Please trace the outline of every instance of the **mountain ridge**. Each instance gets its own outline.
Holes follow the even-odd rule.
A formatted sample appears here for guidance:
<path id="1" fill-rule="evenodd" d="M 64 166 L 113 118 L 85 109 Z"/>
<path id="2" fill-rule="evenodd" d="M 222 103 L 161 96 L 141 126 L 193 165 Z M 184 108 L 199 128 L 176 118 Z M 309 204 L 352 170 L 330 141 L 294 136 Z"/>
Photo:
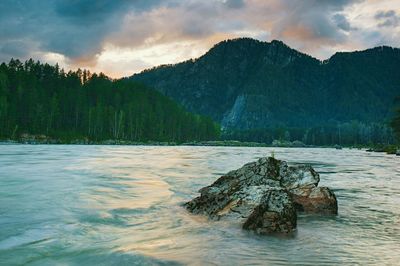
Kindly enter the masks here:
<path id="1" fill-rule="evenodd" d="M 392 50 L 399 50 L 400 52 L 400 47 L 394 47 L 387 45 L 382 45 L 364 49 L 360 50 L 346 51 L 340 51 L 336 52 L 326 59 L 320 59 L 304 52 L 299 51 L 291 47 L 284 42 L 280 40 L 274 39 L 270 41 L 263 41 L 255 39 L 248 37 L 242 38 L 236 38 L 224 40 L 215 44 L 205 53 L 196 58 L 188 59 L 180 62 L 168 64 L 163 64 L 145 69 L 128 77 L 128 78 L 148 72 L 157 69 L 165 67 L 173 67 L 182 64 L 196 61 L 200 59 L 210 52 L 216 47 L 225 43 L 240 41 L 247 40 L 257 42 L 263 44 L 279 44 L 284 46 L 300 54 L 308 57 L 320 62 L 322 65 L 328 62 L 334 57 L 344 54 L 349 54 L 360 53 L 377 50 L 391 49 Z"/>
<path id="2" fill-rule="evenodd" d="M 248 129 L 287 126 L 305 128 L 329 123 L 331 124 L 355 120 L 368 123 L 381 122 L 391 117 L 391 102 L 395 96 L 400 94 L 400 49 L 387 46 L 381 46 L 355 52 L 337 52 L 326 60 L 320 60 L 291 48 L 281 41 L 262 42 L 248 37 L 223 41 L 215 45 L 206 53 L 198 58 L 171 65 L 166 65 L 146 70 L 129 78 L 151 86 L 180 103 L 190 111 L 210 116 L 225 128 L 244 130 Z"/>

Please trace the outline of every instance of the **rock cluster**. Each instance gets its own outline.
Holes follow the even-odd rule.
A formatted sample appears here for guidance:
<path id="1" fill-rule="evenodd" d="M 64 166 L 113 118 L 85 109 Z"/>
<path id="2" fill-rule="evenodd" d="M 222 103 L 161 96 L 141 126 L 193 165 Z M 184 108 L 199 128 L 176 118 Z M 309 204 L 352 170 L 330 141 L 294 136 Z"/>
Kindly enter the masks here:
<path id="1" fill-rule="evenodd" d="M 42 134 L 36 135 L 29 134 L 27 133 L 23 133 L 24 134 L 21 134 L 19 140 L 18 138 L 18 142 L 25 144 L 59 144 L 61 143 L 60 140 L 52 138 L 48 136 Z"/>
<path id="2" fill-rule="evenodd" d="M 289 166 L 285 161 L 278 160 L 272 157 L 264 157 L 255 162 L 251 162 L 236 170 L 230 172 L 222 176 L 211 185 L 203 188 L 198 192 L 202 195 L 184 204 L 191 213 L 206 215 L 212 219 L 239 219 L 242 223 L 244 229 L 251 230 L 261 234 L 277 232 L 289 233 L 296 228 L 297 220 L 297 211 L 302 211 L 310 213 L 329 214 L 337 214 L 337 201 L 333 192 L 328 187 L 318 187 L 319 175 L 310 165 Z"/>

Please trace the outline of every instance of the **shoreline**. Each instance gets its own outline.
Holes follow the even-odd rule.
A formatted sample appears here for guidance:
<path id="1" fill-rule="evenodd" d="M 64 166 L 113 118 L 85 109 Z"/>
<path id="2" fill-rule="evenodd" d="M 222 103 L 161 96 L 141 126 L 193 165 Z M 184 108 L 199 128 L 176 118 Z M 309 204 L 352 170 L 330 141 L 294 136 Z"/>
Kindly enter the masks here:
<path id="1" fill-rule="evenodd" d="M 231 140 L 211 141 L 196 141 L 179 143 L 175 142 L 151 141 L 144 142 L 136 141 L 114 140 L 95 141 L 83 140 L 64 141 L 56 140 L 9 140 L 0 140 L 0 144 L 14 144 L 37 145 L 120 145 L 143 146 L 217 146 L 240 147 L 276 147 L 299 148 L 336 148 L 333 146 L 323 146 L 301 145 L 274 145 L 265 143 L 251 142 L 244 142 Z"/>
<path id="2" fill-rule="evenodd" d="M 0 139 L 0 145 L 95 145 L 118 146 L 187 146 L 210 147 L 256 147 L 279 148 L 328 148 L 340 150 L 343 149 L 354 149 L 363 150 L 367 152 L 383 153 L 400 156 L 400 147 L 395 145 L 381 145 L 379 144 L 371 146 L 364 145 L 356 146 L 350 146 L 330 145 L 322 146 L 306 145 L 298 141 L 290 142 L 283 142 L 279 143 L 275 142 L 271 144 L 255 142 L 244 142 L 232 140 L 208 141 L 196 141 L 180 143 L 174 142 L 153 141 L 141 142 L 137 141 L 115 140 L 93 141 L 86 139 L 77 139 L 69 141 L 64 141 L 45 138 L 47 139 L 20 139 L 16 140 L 6 139 Z"/>
<path id="3" fill-rule="evenodd" d="M 34 140 L 0 140 L 0 145 L 10 145 L 14 144 L 27 145 L 99 145 L 122 146 L 124 145 L 129 146 L 210 146 L 243 147 L 249 147 L 292 148 L 334 148 L 340 150 L 345 148 L 350 149 L 365 149 L 369 151 L 380 152 L 380 151 L 371 150 L 370 146 L 362 146 L 358 147 L 350 146 L 327 145 L 325 146 L 303 145 L 274 145 L 265 143 L 251 142 L 229 141 L 209 141 L 187 142 L 182 143 L 170 142 L 155 141 L 141 142 L 132 141 L 116 140 L 94 141 L 81 140 L 67 141 L 52 140 L 48 141 Z"/>
<path id="4" fill-rule="evenodd" d="M 67 141 L 52 140 L 48 141 L 34 140 L 0 140 L 0 145 L 10 145 L 14 144 L 25 145 L 98 145 L 121 146 L 185 146 L 210 146 L 243 147 L 279 147 L 264 143 L 250 142 L 228 141 L 210 141 L 188 142 L 179 143 L 175 142 L 151 141 L 144 142 L 132 141 L 116 140 L 94 141 L 81 140 Z M 316 146 L 301 146 L 307 148 L 315 147 Z"/>

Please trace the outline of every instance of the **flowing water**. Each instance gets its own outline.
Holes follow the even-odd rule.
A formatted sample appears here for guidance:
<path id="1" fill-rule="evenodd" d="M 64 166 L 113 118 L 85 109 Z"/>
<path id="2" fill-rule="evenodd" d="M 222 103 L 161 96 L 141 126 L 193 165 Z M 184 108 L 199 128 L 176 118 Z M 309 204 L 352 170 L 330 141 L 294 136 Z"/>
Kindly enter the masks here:
<path id="1" fill-rule="evenodd" d="M 359 264 L 394 265 L 400 263 L 400 157 L 355 150 L 214 147 L 161 147 L 127 146 L 0 145 L 0 265 L 173 265 L 178 264 L 205 265 L 266 265 L 289 264 L 299 265 L 312 264 Z M 337 196 L 339 205 L 339 216 L 327 217 L 300 215 L 298 219 L 298 231 L 290 236 L 258 236 L 242 230 L 240 224 L 210 221 L 202 217 L 189 214 L 181 207 L 182 203 L 196 196 L 198 189 L 209 184 L 222 174 L 260 157 L 270 155 L 273 150 L 277 159 L 283 159 L 293 164 L 310 163 L 321 175 L 321 185 L 332 187 Z"/>

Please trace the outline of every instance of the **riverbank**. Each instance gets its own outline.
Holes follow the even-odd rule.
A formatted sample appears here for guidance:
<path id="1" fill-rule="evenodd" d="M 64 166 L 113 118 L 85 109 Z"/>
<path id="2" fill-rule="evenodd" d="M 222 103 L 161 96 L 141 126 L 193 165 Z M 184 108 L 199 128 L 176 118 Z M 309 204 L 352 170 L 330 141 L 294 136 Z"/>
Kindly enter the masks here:
<path id="1" fill-rule="evenodd" d="M 97 141 L 86 138 L 76 139 L 67 139 L 63 140 L 59 139 L 55 139 L 44 135 L 33 135 L 23 134 L 19 139 L 0 139 L 0 144 L 4 145 L 9 144 L 19 144 L 42 145 L 118 145 L 141 146 L 196 146 L 225 147 L 262 147 L 297 148 L 334 148 L 340 150 L 343 148 L 365 150 L 368 152 L 377 152 L 391 154 L 400 156 L 400 146 L 394 145 L 381 145 L 383 144 L 367 145 L 347 146 L 333 145 L 321 146 L 307 145 L 300 141 L 285 141 L 275 140 L 271 143 L 249 142 L 245 142 L 234 140 L 197 141 L 185 142 L 180 143 L 172 141 L 134 141 L 113 139 Z"/>
<path id="2" fill-rule="evenodd" d="M 146 141 L 142 142 L 138 141 L 118 140 L 109 140 L 95 141 L 86 139 L 68 140 L 46 139 L 22 139 L 12 140 L 7 139 L 3 140 L 0 140 L 0 144 L 18 144 L 41 145 L 105 145 L 121 145 L 144 146 L 216 146 L 239 147 L 272 147 L 270 144 L 253 142 L 227 141 L 196 141 L 179 143 L 171 141 L 170 142 L 156 141 Z"/>
<path id="3" fill-rule="evenodd" d="M 133 145 L 137 146 L 141 145 L 152 146 L 211 146 L 256 147 L 269 147 L 273 146 L 286 147 L 291 146 L 304 147 L 307 146 L 300 142 L 275 142 L 271 144 L 255 142 L 244 142 L 233 140 L 224 140 L 202 141 L 179 142 L 171 141 L 135 141 L 115 139 L 101 140 L 92 140 L 88 138 L 80 138 L 72 139 L 74 138 L 64 139 L 54 138 L 44 135 L 23 134 L 19 137 L 14 139 L 0 139 L 0 143 L 5 144 L 30 144 L 34 145 L 45 144 L 61 144 L 84 145 Z"/>
<path id="4" fill-rule="evenodd" d="M 35 137 L 33 138 L 23 138 L 11 140 L 7 139 L 0 140 L 0 144 L 18 144 L 41 145 L 121 145 L 144 146 L 204 146 L 217 147 L 221 146 L 226 147 L 269 147 L 292 148 L 338 148 L 338 146 L 320 146 L 306 145 L 299 141 L 287 142 L 274 141 L 270 144 L 257 142 L 245 142 L 233 140 L 202 141 L 195 141 L 178 143 L 173 141 L 166 142 L 160 141 L 140 141 L 118 140 L 112 140 L 114 139 L 97 141 L 86 139 L 63 140 L 40 137 Z"/>
<path id="5" fill-rule="evenodd" d="M 400 146 L 394 145 L 381 145 L 377 144 L 379 145 L 374 145 L 366 150 L 368 152 L 375 152 L 391 154 L 400 156 Z"/>

